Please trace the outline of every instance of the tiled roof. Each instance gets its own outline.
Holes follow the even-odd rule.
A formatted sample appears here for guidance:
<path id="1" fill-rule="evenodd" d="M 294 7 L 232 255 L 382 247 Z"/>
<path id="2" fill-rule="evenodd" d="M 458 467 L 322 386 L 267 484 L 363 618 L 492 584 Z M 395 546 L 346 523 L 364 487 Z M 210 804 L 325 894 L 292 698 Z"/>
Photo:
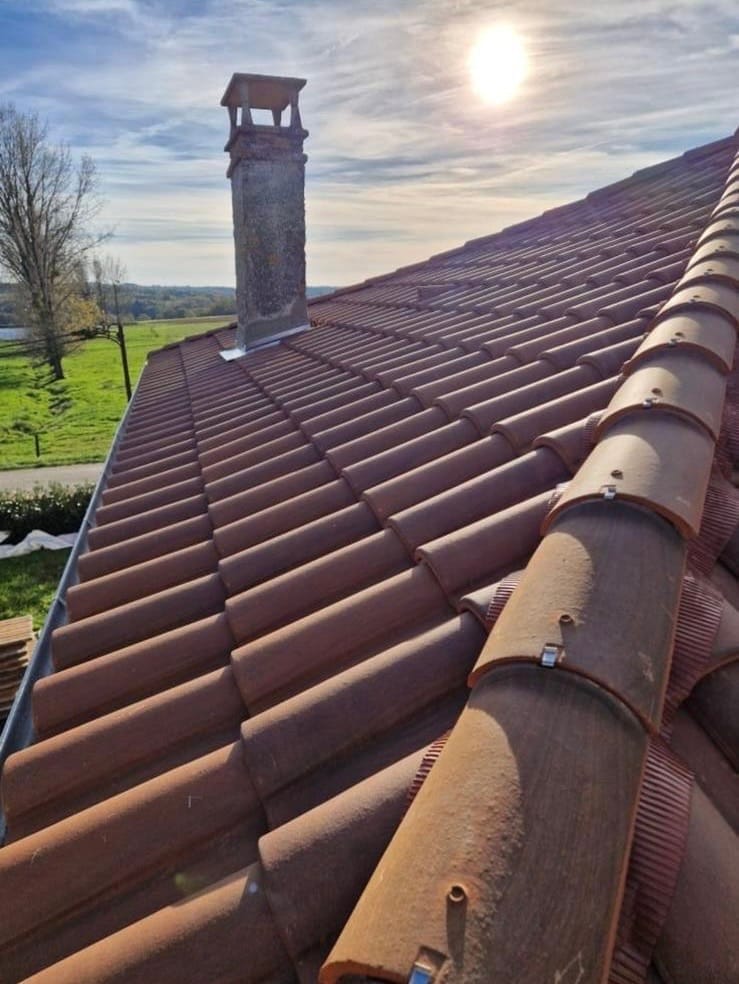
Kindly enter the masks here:
<path id="1" fill-rule="evenodd" d="M 53 672 L 33 687 L 36 743 L 8 758 L 1 784 L 9 838 L 0 853 L 0 980 L 45 982 L 300 981 L 335 980 L 418 980 L 560 982 L 632 981 L 729 982 L 737 971 L 737 767 L 739 497 L 730 481 L 737 456 L 735 341 L 739 303 L 739 168 L 733 138 L 703 147 L 508 230 L 312 303 L 310 331 L 229 362 L 219 354 L 234 343 L 232 327 L 189 340 L 150 356 L 109 468 L 102 498 L 65 602 L 69 621 L 52 636 Z"/>

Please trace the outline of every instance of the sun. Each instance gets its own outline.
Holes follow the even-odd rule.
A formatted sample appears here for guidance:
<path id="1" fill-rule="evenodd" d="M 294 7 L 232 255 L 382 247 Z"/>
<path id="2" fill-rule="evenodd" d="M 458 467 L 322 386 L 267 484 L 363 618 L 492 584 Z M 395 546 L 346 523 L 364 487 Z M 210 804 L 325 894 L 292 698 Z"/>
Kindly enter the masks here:
<path id="1" fill-rule="evenodd" d="M 523 43 L 517 32 L 509 27 L 498 26 L 485 29 L 479 36 L 471 50 L 469 58 L 469 68 L 473 88 L 484 101 L 493 104 L 501 104 L 510 100 L 516 93 L 527 73 L 528 61 Z"/>

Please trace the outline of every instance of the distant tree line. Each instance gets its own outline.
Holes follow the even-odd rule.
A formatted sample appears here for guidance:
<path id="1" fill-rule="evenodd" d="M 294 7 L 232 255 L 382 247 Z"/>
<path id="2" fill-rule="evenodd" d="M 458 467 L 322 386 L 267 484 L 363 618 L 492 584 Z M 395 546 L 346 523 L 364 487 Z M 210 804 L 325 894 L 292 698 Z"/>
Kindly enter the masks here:
<path id="1" fill-rule="evenodd" d="M 229 317 L 235 313 L 235 291 L 231 288 L 201 287 L 143 286 L 131 283 L 121 283 L 119 294 L 120 314 L 124 323 L 140 321 L 219 316 Z M 13 284 L 0 283 L 0 326 L 16 326 L 24 319 L 17 303 L 17 290 Z"/>
<path id="2" fill-rule="evenodd" d="M 124 323 L 141 321 L 214 316 L 233 317 L 236 308 L 235 289 L 226 287 L 158 286 L 145 286 L 132 283 L 121 283 L 119 295 L 120 313 Z M 17 325 L 22 317 L 17 308 L 14 285 L 0 282 L 0 327 Z M 308 287 L 308 297 L 314 296 L 331 291 L 331 286 Z"/>

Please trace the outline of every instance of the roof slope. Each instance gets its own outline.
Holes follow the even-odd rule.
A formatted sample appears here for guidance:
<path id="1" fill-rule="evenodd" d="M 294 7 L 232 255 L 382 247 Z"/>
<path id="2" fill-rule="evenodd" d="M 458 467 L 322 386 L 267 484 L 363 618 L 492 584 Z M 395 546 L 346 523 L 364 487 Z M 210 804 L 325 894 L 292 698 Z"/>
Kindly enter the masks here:
<path id="1" fill-rule="evenodd" d="M 0 853 L 0 978 L 11 981 L 313 981 L 382 857 L 382 863 L 324 972 L 406 980 L 415 961 L 423 979 L 488 979 L 486 939 L 499 941 L 504 960 L 521 962 L 520 980 L 597 981 L 607 973 L 623 886 L 627 886 L 614 973 L 653 974 L 652 953 L 676 983 L 698 980 L 725 927 L 705 875 L 738 889 L 723 864 L 737 818 L 735 725 L 731 712 L 739 638 L 736 585 L 717 556 L 736 564 L 739 503 L 729 479 L 738 441 L 722 404 L 736 344 L 739 180 L 733 137 L 687 154 L 527 223 L 311 304 L 312 330 L 229 363 L 219 353 L 234 343 L 228 328 L 151 355 L 106 476 L 105 490 L 66 601 L 69 623 L 53 633 L 53 673 L 33 687 L 37 743 L 7 759 L 1 787 L 9 840 Z M 664 863 L 644 849 L 647 876 L 626 867 L 640 791 L 675 789 L 674 836 Z M 525 891 L 533 883 L 560 902 L 552 938 L 582 944 L 555 966 L 549 945 L 524 969 L 531 923 L 543 917 Z M 474 841 L 461 885 L 446 884 L 461 829 Z M 448 928 L 461 912 L 467 958 L 449 952 Z M 672 758 L 667 739 L 700 776 L 699 794 Z M 714 929 L 685 912 L 692 892 Z M 674 639 L 684 656 L 667 686 Z M 441 884 L 452 912 L 430 906 Z M 509 578 L 532 557 L 519 591 Z M 698 844 L 702 879 L 686 860 Z M 655 823 L 637 822 L 637 847 Z M 635 884 L 660 889 L 645 904 Z M 582 572 L 582 554 L 592 559 L 597 576 Z M 424 785 L 395 839 L 409 800 Z M 575 673 L 542 673 L 539 662 Z"/>

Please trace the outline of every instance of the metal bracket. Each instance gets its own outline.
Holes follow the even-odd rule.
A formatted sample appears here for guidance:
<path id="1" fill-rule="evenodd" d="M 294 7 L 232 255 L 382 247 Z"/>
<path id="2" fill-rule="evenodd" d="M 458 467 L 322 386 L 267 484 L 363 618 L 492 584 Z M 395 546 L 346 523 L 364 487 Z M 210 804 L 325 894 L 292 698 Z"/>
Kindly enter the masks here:
<path id="1" fill-rule="evenodd" d="M 428 968 L 416 963 L 414 964 L 408 979 L 408 984 L 430 984 L 433 980 L 434 974 L 435 973 Z"/>
<path id="2" fill-rule="evenodd" d="M 560 647 L 554 644 L 546 644 L 543 648 L 540 657 L 540 665 L 545 668 L 553 668 L 557 663 L 560 653 Z"/>
<path id="3" fill-rule="evenodd" d="M 615 485 L 603 485 L 600 490 L 604 499 L 608 500 L 612 500 L 616 498 L 617 490 Z"/>

